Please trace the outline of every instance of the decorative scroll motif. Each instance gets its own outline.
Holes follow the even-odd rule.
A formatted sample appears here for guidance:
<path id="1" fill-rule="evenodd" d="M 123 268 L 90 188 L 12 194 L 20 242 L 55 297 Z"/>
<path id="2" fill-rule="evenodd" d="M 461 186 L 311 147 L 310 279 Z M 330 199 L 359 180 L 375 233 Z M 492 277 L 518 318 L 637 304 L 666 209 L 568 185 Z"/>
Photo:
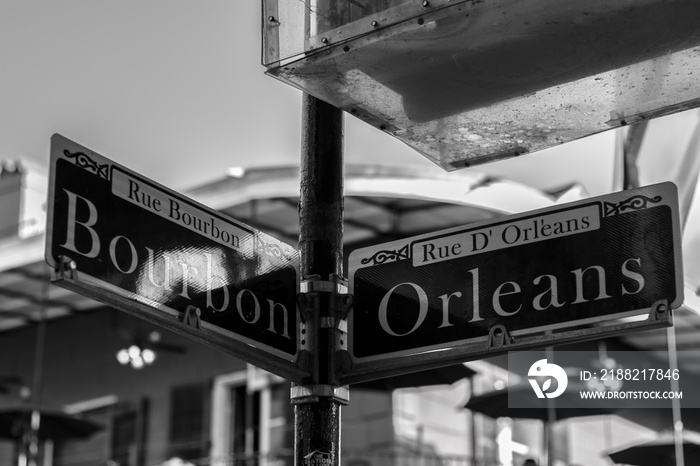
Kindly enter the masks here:
<path id="1" fill-rule="evenodd" d="M 268 291 L 277 289 L 282 286 L 282 283 L 279 279 L 274 281 L 262 281 L 255 283 L 255 285 L 248 287 L 253 293 L 260 294 L 268 292 Z"/>
<path id="2" fill-rule="evenodd" d="M 658 203 L 662 201 L 662 196 L 655 196 L 653 199 L 642 195 L 637 195 L 629 198 L 616 204 L 612 203 L 604 202 L 604 217 L 608 217 L 630 211 L 640 210 L 647 208 L 649 203 Z"/>
<path id="3" fill-rule="evenodd" d="M 371 263 L 374 265 L 382 264 L 386 262 L 399 261 L 397 260 L 410 259 L 411 255 L 410 245 L 408 244 L 402 248 L 397 251 L 379 251 L 369 258 L 365 258 L 361 260 L 361 264 L 365 265 Z"/>
<path id="4" fill-rule="evenodd" d="M 276 258 L 281 258 L 285 255 L 279 245 L 272 243 L 266 243 L 258 237 L 256 240 L 256 246 L 255 248 L 257 252 Z"/>
<path id="5" fill-rule="evenodd" d="M 75 159 L 75 163 L 80 167 L 93 171 L 98 175 L 102 177 L 107 180 L 110 180 L 109 164 L 100 165 L 83 152 L 76 152 L 72 153 L 68 150 L 64 150 L 63 153 L 64 156 L 69 159 Z"/>

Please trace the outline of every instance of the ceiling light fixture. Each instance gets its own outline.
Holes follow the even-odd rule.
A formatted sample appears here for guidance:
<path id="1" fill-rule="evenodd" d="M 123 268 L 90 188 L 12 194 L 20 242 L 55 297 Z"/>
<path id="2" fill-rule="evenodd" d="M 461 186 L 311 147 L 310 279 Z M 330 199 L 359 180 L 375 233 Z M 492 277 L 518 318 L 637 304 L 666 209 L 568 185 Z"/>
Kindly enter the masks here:
<path id="1" fill-rule="evenodd" d="M 143 349 L 136 345 L 132 345 L 128 348 L 124 348 L 117 352 L 116 357 L 119 363 L 124 366 L 129 365 L 134 369 L 140 369 L 154 363 L 156 359 L 156 353 L 152 350 L 147 348 Z"/>

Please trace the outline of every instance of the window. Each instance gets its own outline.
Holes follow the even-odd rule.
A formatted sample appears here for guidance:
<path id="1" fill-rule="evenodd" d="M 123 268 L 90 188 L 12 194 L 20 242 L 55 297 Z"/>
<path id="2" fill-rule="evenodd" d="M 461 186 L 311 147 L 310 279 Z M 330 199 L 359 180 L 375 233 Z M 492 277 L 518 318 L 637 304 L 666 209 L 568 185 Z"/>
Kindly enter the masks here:
<path id="1" fill-rule="evenodd" d="M 208 429 L 205 429 L 205 409 L 208 393 L 208 385 L 203 383 L 174 387 L 171 392 L 171 398 L 169 431 L 170 457 L 178 457 L 185 460 L 202 458 L 207 456 L 209 447 L 209 440 Z"/>
<path id="2" fill-rule="evenodd" d="M 293 466 L 293 408 L 289 401 L 290 385 L 287 381 L 250 365 L 247 370 L 219 377 L 215 380 L 212 410 L 212 466 Z"/>
<path id="3" fill-rule="evenodd" d="M 249 393 L 246 386 L 236 386 L 231 388 L 232 392 L 231 397 L 233 404 L 233 411 L 234 415 L 231 421 L 233 427 L 229 433 L 231 437 L 231 453 L 234 459 L 233 466 L 258 466 L 258 461 L 254 459 L 257 453 L 260 449 L 260 391 Z"/>
<path id="4" fill-rule="evenodd" d="M 284 383 L 279 383 L 275 384 L 270 387 L 270 396 L 271 400 L 270 405 L 269 432 L 269 450 L 271 458 L 270 465 L 283 466 L 293 466 L 294 426 L 294 413 L 293 406 L 290 402 L 290 394 L 291 384 L 285 381 Z"/>

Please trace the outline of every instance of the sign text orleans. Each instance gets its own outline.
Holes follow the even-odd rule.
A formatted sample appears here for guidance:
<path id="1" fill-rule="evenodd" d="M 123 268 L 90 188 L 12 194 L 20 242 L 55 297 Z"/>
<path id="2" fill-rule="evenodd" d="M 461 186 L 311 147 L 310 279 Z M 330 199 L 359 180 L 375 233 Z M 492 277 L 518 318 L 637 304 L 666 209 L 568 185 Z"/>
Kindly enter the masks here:
<path id="1" fill-rule="evenodd" d="M 676 187 L 668 183 L 471 225 L 356 250 L 350 257 L 350 280 L 355 299 L 355 308 L 351 321 L 350 349 L 353 360 L 360 362 L 447 348 L 474 341 L 484 340 L 495 325 L 503 325 L 513 336 L 584 325 L 646 313 L 656 301 L 665 299 L 675 308 L 682 302 L 680 240 Z"/>

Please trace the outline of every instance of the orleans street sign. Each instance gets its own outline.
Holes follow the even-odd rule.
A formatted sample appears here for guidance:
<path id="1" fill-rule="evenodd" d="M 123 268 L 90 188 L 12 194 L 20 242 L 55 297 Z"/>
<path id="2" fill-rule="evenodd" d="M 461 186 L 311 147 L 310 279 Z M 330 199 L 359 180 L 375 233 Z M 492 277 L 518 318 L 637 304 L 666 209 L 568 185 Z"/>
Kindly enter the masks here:
<path id="1" fill-rule="evenodd" d="M 182 333 L 269 370 L 294 380 L 307 373 L 297 365 L 299 324 L 296 305 L 299 254 L 291 247 L 253 228 L 197 203 L 59 135 L 54 135 L 51 142 L 51 162 L 46 259 L 56 272 L 54 281 L 58 284 Z"/>
<path id="2" fill-rule="evenodd" d="M 349 257 L 349 278 L 354 300 L 354 309 L 350 316 L 348 348 L 351 362 L 343 380 L 351 383 L 385 374 L 405 372 L 409 369 L 432 367 L 437 363 L 470 359 L 494 350 L 531 348 L 555 343 L 561 334 L 572 341 L 605 331 L 606 321 L 615 332 L 630 331 L 646 326 L 667 326 L 672 323 L 662 311 L 681 306 L 683 289 L 677 192 L 674 184 L 666 183 L 423 235 L 356 250 Z M 502 344 L 492 344 L 497 336 Z"/>

